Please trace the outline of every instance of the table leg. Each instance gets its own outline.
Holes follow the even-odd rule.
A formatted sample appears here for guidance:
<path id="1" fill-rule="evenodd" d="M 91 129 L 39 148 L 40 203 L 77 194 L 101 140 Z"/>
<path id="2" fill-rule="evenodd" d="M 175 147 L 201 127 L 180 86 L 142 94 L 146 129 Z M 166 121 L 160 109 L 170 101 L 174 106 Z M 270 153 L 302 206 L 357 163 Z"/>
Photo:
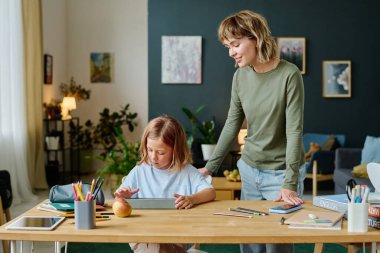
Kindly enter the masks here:
<path id="1" fill-rule="evenodd" d="M 17 241 L 15 240 L 11 240 L 10 243 L 10 247 L 11 253 L 16 253 L 17 249 L 16 247 L 16 243 Z"/>

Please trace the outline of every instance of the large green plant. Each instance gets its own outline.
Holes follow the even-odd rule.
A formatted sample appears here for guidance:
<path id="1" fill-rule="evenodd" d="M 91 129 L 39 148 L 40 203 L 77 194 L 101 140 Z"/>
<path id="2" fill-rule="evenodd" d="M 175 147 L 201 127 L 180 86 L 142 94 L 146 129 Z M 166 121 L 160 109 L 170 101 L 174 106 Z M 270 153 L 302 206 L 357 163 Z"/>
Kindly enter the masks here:
<path id="1" fill-rule="evenodd" d="M 106 163 L 97 173 L 100 177 L 104 177 L 106 175 L 116 174 L 119 175 L 127 175 L 133 168 L 140 159 L 140 155 L 139 150 L 140 145 L 138 142 L 134 143 L 127 143 L 124 138 L 120 127 L 115 127 L 114 131 L 115 131 L 119 144 L 114 146 L 107 154 L 105 157 L 101 156 L 98 158 Z M 117 183 L 120 184 L 120 182 Z"/>
<path id="2" fill-rule="evenodd" d="M 196 138 L 195 136 L 198 129 L 202 137 L 197 139 L 199 140 L 201 144 L 216 144 L 217 140 L 215 123 L 214 119 L 207 121 L 203 121 L 199 119 L 199 117 L 200 113 L 204 110 L 205 106 L 206 105 L 201 105 L 193 112 L 189 109 L 185 107 L 182 108 L 182 110 L 190 121 L 191 125 L 191 129 L 186 131 L 187 137 L 187 142 L 190 148 Z"/>
<path id="3" fill-rule="evenodd" d="M 117 133 L 115 129 L 119 129 L 122 134 L 122 126 L 127 125 L 130 132 L 133 132 L 135 127 L 138 125 L 136 119 L 138 114 L 136 113 L 129 112 L 129 104 L 121 108 L 119 112 L 112 112 L 106 107 L 100 114 L 99 123 L 95 126 L 94 133 L 94 142 L 102 145 L 104 151 L 101 156 L 105 156 L 117 145 L 118 141 Z"/>

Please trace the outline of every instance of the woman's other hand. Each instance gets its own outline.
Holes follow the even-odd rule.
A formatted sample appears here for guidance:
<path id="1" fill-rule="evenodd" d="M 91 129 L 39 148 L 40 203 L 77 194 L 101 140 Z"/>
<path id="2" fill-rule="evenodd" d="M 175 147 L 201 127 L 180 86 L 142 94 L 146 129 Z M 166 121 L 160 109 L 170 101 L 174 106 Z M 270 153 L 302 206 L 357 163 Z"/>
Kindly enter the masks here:
<path id="1" fill-rule="evenodd" d="M 211 175 L 212 173 L 205 167 L 198 169 L 198 171 L 204 176 Z"/>
<path id="2" fill-rule="evenodd" d="M 298 196 L 297 192 L 293 191 L 288 189 L 282 188 L 278 196 L 275 200 L 276 202 L 283 200 L 283 201 L 293 205 L 299 205 L 304 203 L 304 201 Z"/>

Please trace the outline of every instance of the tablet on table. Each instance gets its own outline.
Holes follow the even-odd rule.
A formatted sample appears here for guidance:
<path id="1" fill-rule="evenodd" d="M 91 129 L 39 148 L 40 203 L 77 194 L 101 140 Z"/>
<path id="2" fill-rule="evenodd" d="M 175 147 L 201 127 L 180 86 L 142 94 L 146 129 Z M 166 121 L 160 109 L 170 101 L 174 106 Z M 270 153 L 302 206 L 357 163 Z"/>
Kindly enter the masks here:
<path id="1" fill-rule="evenodd" d="M 6 225 L 6 229 L 19 230 L 52 230 L 57 227 L 60 223 L 62 223 L 65 218 L 66 217 L 45 216 L 22 216 L 7 226 Z"/>

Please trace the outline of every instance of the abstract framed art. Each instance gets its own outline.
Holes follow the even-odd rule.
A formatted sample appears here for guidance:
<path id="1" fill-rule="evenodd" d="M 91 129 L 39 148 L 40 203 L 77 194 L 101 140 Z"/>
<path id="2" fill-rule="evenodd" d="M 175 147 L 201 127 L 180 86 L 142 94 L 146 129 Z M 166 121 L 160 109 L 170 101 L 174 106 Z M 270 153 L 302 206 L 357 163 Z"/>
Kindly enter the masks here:
<path id="1" fill-rule="evenodd" d="M 339 61 L 323 61 L 323 97 L 330 98 L 344 98 L 351 97 L 351 61 L 346 61 L 343 60 Z"/>
<path id="2" fill-rule="evenodd" d="M 299 69 L 302 75 L 306 73 L 306 39 L 303 37 L 278 37 L 277 39 L 279 55 L 280 58 L 288 61 L 296 65 Z"/>
<path id="3" fill-rule="evenodd" d="M 161 73 L 162 83 L 173 84 L 173 83 L 192 84 L 201 84 L 202 80 L 201 66 L 202 46 L 202 36 L 162 36 L 162 69 Z"/>

